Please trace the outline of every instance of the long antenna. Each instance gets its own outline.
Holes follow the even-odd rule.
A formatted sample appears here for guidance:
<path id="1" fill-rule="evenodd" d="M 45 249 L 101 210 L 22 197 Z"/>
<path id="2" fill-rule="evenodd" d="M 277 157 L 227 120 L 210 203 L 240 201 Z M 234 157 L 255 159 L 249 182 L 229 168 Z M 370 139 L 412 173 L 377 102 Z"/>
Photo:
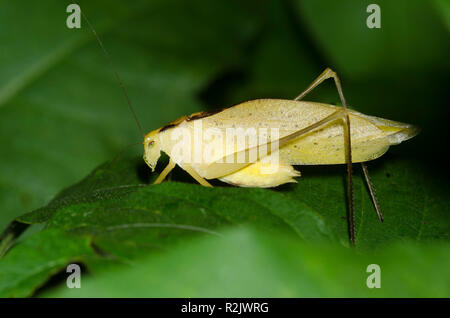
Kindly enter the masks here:
<path id="1" fill-rule="evenodd" d="M 131 102 L 124 85 L 119 76 L 109 54 L 105 48 L 103 43 L 95 30 L 81 9 L 81 13 L 83 17 L 86 21 L 90 29 L 93 33 L 96 38 L 110 65 L 114 73 L 115 77 L 121 88 L 126 99 L 128 106 L 128 107 L 132 114 L 142 135 L 145 136 L 144 130 L 143 129 L 138 119 L 135 111 L 133 107 L 132 106 Z"/>

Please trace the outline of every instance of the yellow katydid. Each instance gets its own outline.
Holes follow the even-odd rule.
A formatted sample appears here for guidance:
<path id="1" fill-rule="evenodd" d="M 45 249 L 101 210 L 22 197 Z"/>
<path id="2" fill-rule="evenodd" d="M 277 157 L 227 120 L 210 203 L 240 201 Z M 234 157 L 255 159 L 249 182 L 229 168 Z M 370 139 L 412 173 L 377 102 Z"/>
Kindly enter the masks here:
<path id="1" fill-rule="evenodd" d="M 368 172 L 364 162 L 378 158 L 386 152 L 391 145 L 395 145 L 416 135 L 419 129 L 411 125 L 366 115 L 347 108 L 339 79 L 335 72 L 327 68 L 307 89 L 294 100 L 270 99 L 253 100 L 213 113 L 198 113 L 180 118 L 165 126 L 151 132 L 145 136 L 144 147 L 145 151 L 144 159 L 153 171 L 162 150 L 170 156 L 174 146 L 179 144 L 179 139 L 173 138 L 173 131 L 180 127 L 190 135 L 195 135 L 195 122 L 201 120 L 203 129 L 210 127 L 224 131 L 229 128 L 241 127 L 245 128 L 265 126 L 271 129 L 276 128 L 279 132 L 279 138 L 265 143 L 270 146 L 276 142 L 279 159 L 273 173 L 262 173 L 261 168 L 274 163 L 263 163 L 263 157 L 257 155 L 252 159 L 239 162 L 225 160 L 231 156 L 235 159 L 241 153 L 249 152 L 252 148 L 245 144 L 239 149 L 232 147 L 235 151 L 221 151 L 223 157 L 211 162 L 188 162 L 171 158 L 167 166 L 154 183 L 160 183 L 173 168 L 178 165 L 204 186 L 211 186 L 206 179 L 216 179 L 242 187 L 273 187 L 289 182 L 294 182 L 292 178 L 300 175 L 291 165 L 348 164 L 348 178 L 350 238 L 354 244 L 352 169 L 352 162 L 361 162 L 377 214 L 382 222 L 382 216 Z M 343 107 L 326 104 L 298 101 L 326 78 L 334 78 Z M 188 152 L 193 152 L 194 148 L 189 144 L 184 145 Z M 261 147 L 263 143 L 258 143 L 255 148 Z"/>
<path id="2" fill-rule="evenodd" d="M 289 182 L 295 182 L 293 178 L 301 175 L 291 165 L 299 165 L 346 164 L 348 175 L 349 228 L 351 244 L 355 243 L 353 200 L 352 163 L 360 161 L 376 211 L 381 222 L 382 216 L 368 172 L 364 162 L 378 158 L 386 152 L 390 146 L 411 138 L 418 133 L 418 129 L 411 125 L 366 115 L 347 108 L 339 77 L 328 67 L 308 88 L 293 100 L 273 99 L 262 99 L 245 102 L 214 113 L 196 113 L 189 116 L 184 116 L 160 128 L 152 131 L 144 136 L 144 160 L 153 171 L 163 150 L 170 158 L 169 163 L 157 178 L 155 184 L 162 182 L 169 172 L 177 165 L 186 171 L 203 186 L 211 186 L 207 179 L 217 179 L 240 187 L 273 187 Z M 244 143 L 227 147 L 232 139 L 223 138 L 217 143 L 214 138 L 209 141 L 200 140 L 214 150 L 219 150 L 207 160 L 186 160 L 185 156 L 173 156 L 174 148 L 184 148 L 184 154 L 189 154 L 189 158 L 195 157 L 196 148 L 191 146 L 199 128 L 195 126 L 201 121 L 201 130 L 213 129 L 223 137 L 228 128 L 264 128 L 268 131 L 276 130 L 276 136 L 267 133 L 264 138 L 257 138 L 256 144 Z M 343 107 L 319 103 L 300 101 L 309 92 L 328 78 L 333 78 Z M 127 99 L 130 108 L 140 129 L 142 130 L 117 73 L 115 73 Z M 174 138 L 174 133 L 180 131 L 194 138 L 183 139 Z M 83 14 L 108 59 L 112 63 L 101 41 L 86 18 Z M 264 160 L 275 152 L 277 154 L 275 162 Z M 239 157 L 244 160 L 235 161 Z M 268 167 L 271 172 L 267 174 Z"/>

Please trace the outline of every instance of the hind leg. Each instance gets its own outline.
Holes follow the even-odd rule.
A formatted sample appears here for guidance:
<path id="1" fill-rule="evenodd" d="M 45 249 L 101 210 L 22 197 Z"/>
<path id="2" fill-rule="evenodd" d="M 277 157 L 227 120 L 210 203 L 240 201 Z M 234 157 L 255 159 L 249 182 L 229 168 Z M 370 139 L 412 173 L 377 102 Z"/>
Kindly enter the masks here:
<path id="1" fill-rule="evenodd" d="M 353 190 L 352 159 L 351 148 L 350 120 L 347 111 L 347 106 L 345 98 L 343 92 L 341 82 L 338 76 L 334 71 L 329 68 L 326 68 L 303 92 L 294 99 L 297 101 L 301 99 L 311 91 L 325 80 L 329 78 L 333 78 L 344 109 L 343 120 L 344 126 L 344 130 L 345 148 L 347 168 L 348 180 L 347 182 L 348 186 L 349 206 L 349 224 L 350 240 L 353 246 L 355 242 L 354 209 Z"/>

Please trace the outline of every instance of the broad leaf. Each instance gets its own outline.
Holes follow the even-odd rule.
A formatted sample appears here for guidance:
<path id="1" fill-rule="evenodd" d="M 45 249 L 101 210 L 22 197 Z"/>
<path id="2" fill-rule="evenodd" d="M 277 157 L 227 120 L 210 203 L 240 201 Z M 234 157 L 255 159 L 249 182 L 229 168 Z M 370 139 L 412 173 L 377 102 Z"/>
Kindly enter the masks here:
<path id="1" fill-rule="evenodd" d="M 45 224 L 45 231 L 61 231 L 77 237 L 91 237 L 93 252 L 106 262 L 82 260 L 87 266 L 96 269 L 102 269 L 105 262 L 120 263 L 133 262 L 146 254 L 167 251 L 175 243 L 180 243 L 193 236 L 220 236 L 224 228 L 249 224 L 268 233 L 288 232 L 298 239 L 312 243 L 325 242 L 339 242 L 348 247 L 345 189 L 345 168 L 313 167 L 305 169 L 298 183 L 284 186 L 276 190 L 223 187 L 219 181 L 216 188 L 206 188 L 187 182 L 188 176 L 179 169 L 173 174 L 172 179 L 186 182 L 168 182 L 158 185 L 149 185 L 157 174 L 150 174 L 142 159 L 124 157 L 105 164 L 94 171 L 83 181 L 65 190 L 47 206 L 17 218 L 14 224 Z M 356 174 L 355 180 L 357 247 L 361 250 L 383 247 L 394 241 L 413 241 L 448 240 L 449 222 L 447 212 L 448 196 L 429 181 L 416 165 L 391 157 L 391 161 L 384 160 L 375 166 L 373 175 L 386 221 L 380 224 L 360 175 Z M 12 252 L 33 238 L 30 236 L 7 253 L 3 260 L 10 262 Z M 46 280 L 54 271 L 48 268 L 47 277 L 43 275 L 39 284 Z M 29 290 L 30 294 L 37 286 L 37 282 L 30 281 Z M 51 241 L 42 246 L 50 251 L 53 247 Z M 22 262 L 21 257 L 14 257 L 15 262 Z M 14 293 L 14 289 L 2 291 L 6 293 Z M 11 271 L 9 275 L 22 275 Z M 416 186 L 410 186 L 413 180 Z"/>

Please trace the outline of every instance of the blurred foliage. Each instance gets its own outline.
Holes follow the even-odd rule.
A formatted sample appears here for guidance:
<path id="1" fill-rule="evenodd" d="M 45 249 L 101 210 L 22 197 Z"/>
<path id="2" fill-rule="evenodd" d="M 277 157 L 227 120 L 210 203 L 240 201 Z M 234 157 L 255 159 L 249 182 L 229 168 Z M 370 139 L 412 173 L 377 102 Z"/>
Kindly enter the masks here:
<path id="1" fill-rule="evenodd" d="M 357 255 L 341 247 L 315 244 L 307 245 L 280 234 L 276 236 L 244 228 L 227 231 L 222 238 L 201 239 L 178 246 L 168 253 L 144 259 L 127 270 L 120 269 L 108 270 L 97 277 L 83 281 L 82 289 L 70 289 L 63 287 L 42 293 L 46 297 L 226 297 L 328 297 L 442 297 L 449 294 L 449 280 L 444 278 L 449 277 L 450 259 L 449 246 L 438 245 L 430 247 L 396 244 L 376 255 L 365 253 Z M 368 274 L 365 269 L 372 263 L 381 264 L 381 289 L 369 289 L 365 284 Z M 442 266 L 442 271 L 435 271 L 435 263 Z"/>
<path id="2" fill-rule="evenodd" d="M 67 1 L 46 0 L 34 3 L 2 2 L 0 40 L 0 140 L 2 147 L 0 159 L 0 229 L 17 217 L 17 221 L 4 232 L 0 248 L 5 252 L 19 240 L 0 262 L 0 294 L 4 296 L 28 296 L 72 261 L 87 263 L 92 278 L 80 296 L 397 296 L 448 296 L 448 243 L 449 225 L 447 139 L 450 8 L 446 0 L 377 1 L 381 8 L 381 29 L 368 29 L 365 24 L 369 1 L 294 0 L 274 1 L 108 1 L 79 1 L 80 5 L 100 35 L 125 85 L 146 132 L 178 117 L 198 110 L 225 107 L 246 100 L 264 97 L 293 98 L 328 65 L 340 74 L 349 104 L 360 112 L 418 125 L 423 133 L 409 142 L 392 148 L 387 155 L 369 165 L 385 216 L 385 224 L 379 224 L 359 174 L 356 180 L 356 208 L 359 253 L 342 250 L 348 243 L 343 167 L 299 167 L 302 174 L 297 185 L 288 185 L 273 190 L 224 188 L 202 189 L 178 169 L 172 178 L 184 182 L 145 187 L 154 176 L 131 155 L 143 149 L 126 149 L 121 158 L 100 167 L 81 182 L 59 192 L 87 175 L 93 168 L 141 138 L 109 64 L 83 20 L 81 30 L 70 30 L 65 27 Z M 378 262 L 394 268 L 380 292 L 365 288 L 365 265 Z M 340 103 L 332 83 L 325 83 L 306 98 L 333 104 Z M 134 288 L 105 291 L 113 274 L 126 279 Z M 138 281 L 147 268 L 150 290 L 142 291 Z M 101 276 L 111 265 L 138 263 L 132 270 L 125 265 Z M 125 225 L 154 223 L 172 226 L 133 228 Z M 219 280 L 214 287 L 195 273 Z M 72 296 L 71 292 L 60 289 L 48 295 Z M 247 230 L 243 224 L 250 224 L 267 234 Z M 203 236 L 194 241 L 187 237 L 190 232 Z M 185 283 L 186 289 L 177 289 L 176 278 Z M 222 239 L 210 238 L 211 233 L 225 233 Z M 35 224 L 19 237 L 25 224 Z M 196 268 L 190 277 L 184 266 Z M 243 279 L 233 285 L 232 274 Z M 260 287 L 256 282 L 263 276 L 267 278 Z M 273 271 L 259 268 L 267 263 Z M 200 267 L 197 262 L 212 257 Z M 242 230 L 223 231 L 232 226 Z M 280 231 L 289 238 L 277 238 Z M 427 241 L 423 247 L 413 241 Z M 387 246 L 402 240 L 403 245 Z M 365 254 L 376 249 L 372 258 Z M 173 273 L 174 281 L 164 280 Z M 177 228 L 180 224 L 194 230 Z"/>

